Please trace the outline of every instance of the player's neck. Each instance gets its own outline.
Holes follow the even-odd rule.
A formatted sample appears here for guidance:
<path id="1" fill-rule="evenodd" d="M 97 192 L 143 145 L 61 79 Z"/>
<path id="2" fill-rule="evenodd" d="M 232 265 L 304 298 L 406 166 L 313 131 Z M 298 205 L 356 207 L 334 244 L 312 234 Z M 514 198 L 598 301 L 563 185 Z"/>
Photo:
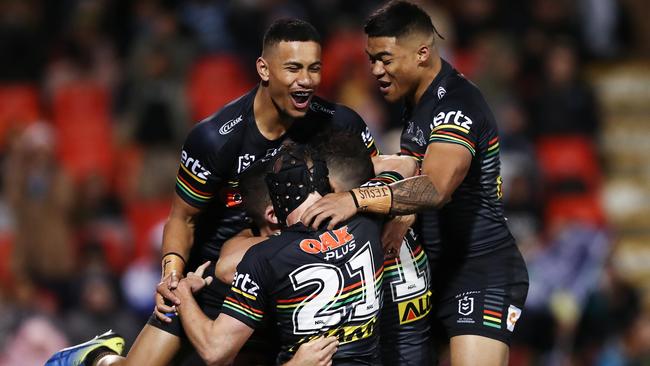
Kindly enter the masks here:
<path id="1" fill-rule="evenodd" d="M 437 52 L 435 52 L 432 56 L 431 66 L 423 69 L 414 93 L 413 95 L 407 98 L 407 103 L 413 107 L 417 105 L 428 88 L 439 73 L 442 67 L 442 62 Z"/>
<path id="2" fill-rule="evenodd" d="M 253 107 L 256 125 L 261 134 L 268 140 L 275 140 L 283 136 L 292 124 L 294 120 L 293 118 L 286 116 L 282 116 L 274 104 L 266 88 L 262 86 L 260 86 L 255 96 Z"/>
<path id="3" fill-rule="evenodd" d="M 306 210 L 322 197 L 318 192 L 312 192 L 302 204 L 295 209 L 288 215 L 286 220 L 287 226 L 293 225 L 299 222 L 302 215 Z"/>

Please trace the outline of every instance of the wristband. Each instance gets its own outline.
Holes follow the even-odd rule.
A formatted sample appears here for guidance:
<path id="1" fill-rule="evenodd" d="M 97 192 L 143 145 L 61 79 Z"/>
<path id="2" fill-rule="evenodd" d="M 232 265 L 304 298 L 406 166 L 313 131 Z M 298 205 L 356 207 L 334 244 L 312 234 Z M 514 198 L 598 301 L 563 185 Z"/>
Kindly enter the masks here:
<path id="1" fill-rule="evenodd" d="M 392 189 L 387 185 L 381 185 L 383 186 L 369 187 L 364 187 L 352 189 L 350 192 L 352 195 L 359 212 L 369 212 L 383 214 L 387 214 L 390 212 L 392 205 Z"/>
<path id="2" fill-rule="evenodd" d="M 162 268 L 162 278 L 166 277 L 171 271 L 176 270 L 182 273 L 184 269 L 186 263 L 184 257 L 178 253 L 174 252 L 167 252 L 162 258 L 161 264 Z"/>

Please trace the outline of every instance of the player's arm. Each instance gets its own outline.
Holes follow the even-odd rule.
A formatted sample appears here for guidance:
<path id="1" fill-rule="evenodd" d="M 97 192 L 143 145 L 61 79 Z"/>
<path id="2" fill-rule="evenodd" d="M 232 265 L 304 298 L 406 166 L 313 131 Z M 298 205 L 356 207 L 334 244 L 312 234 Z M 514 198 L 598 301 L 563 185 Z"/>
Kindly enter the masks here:
<path id="1" fill-rule="evenodd" d="M 465 177 L 471 164 L 472 154 L 464 147 L 460 145 L 443 143 L 431 143 L 427 149 L 422 166 L 422 175 L 399 181 L 386 186 L 356 188 L 349 192 L 334 193 L 326 196 L 307 209 L 301 218 L 302 222 L 308 224 L 317 229 L 324 220 L 330 219 L 328 229 L 332 228 L 341 222 L 348 219 L 358 212 L 365 212 L 400 215 L 410 214 L 432 208 L 440 208 L 449 201 L 452 194 Z"/>
<path id="2" fill-rule="evenodd" d="M 452 194 L 462 182 L 467 174 L 472 160 L 472 156 L 469 150 L 461 145 L 445 143 L 433 143 L 428 146 L 422 165 L 422 175 L 394 183 L 389 186 L 392 191 L 392 204 L 390 208 L 390 213 L 400 215 L 414 213 L 431 208 L 439 208 L 450 201 Z M 367 211 L 377 212 L 377 208 L 368 207 Z"/>
<path id="3" fill-rule="evenodd" d="M 250 229 L 246 229 L 241 232 L 232 238 L 225 242 L 221 250 L 220 255 L 215 267 L 215 275 L 217 279 L 224 283 L 228 284 L 232 283 L 237 266 L 241 261 L 246 252 L 255 245 L 265 240 L 267 237 L 259 236 L 254 236 Z"/>
<path id="4" fill-rule="evenodd" d="M 161 263 L 162 268 L 161 277 L 162 279 L 157 288 L 155 313 L 158 318 L 164 321 L 172 321 L 165 314 L 173 311 L 172 304 L 165 303 L 163 299 L 167 299 L 177 305 L 180 301 L 171 291 L 177 284 L 184 272 L 186 261 L 189 255 L 193 240 L 193 235 L 196 216 L 201 210 L 188 204 L 180 197 L 175 195 L 167 222 L 165 224 L 163 234 L 162 252 L 161 253 L 162 258 Z"/>
<path id="5" fill-rule="evenodd" d="M 413 158 L 408 156 L 388 155 L 377 155 L 372 158 L 375 174 L 376 176 L 386 172 L 395 172 L 405 178 L 415 176 L 418 171 L 418 162 Z"/>
<path id="6" fill-rule="evenodd" d="M 214 320 L 207 317 L 202 311 L 194 298 L 192 290 L 195 280 L 204 283 L 204 279 L 196 278 L 191 280 L 188 278 L 181 280 L 175 292 L 182 302 L 176 308 L 185 332 L 199 355 L 207 365 L 227 365 L 232 363 L 235 357 L 248 338 L 252 335 L 253 329 L 236 319 L 226 314 L 221 314 Z"/>

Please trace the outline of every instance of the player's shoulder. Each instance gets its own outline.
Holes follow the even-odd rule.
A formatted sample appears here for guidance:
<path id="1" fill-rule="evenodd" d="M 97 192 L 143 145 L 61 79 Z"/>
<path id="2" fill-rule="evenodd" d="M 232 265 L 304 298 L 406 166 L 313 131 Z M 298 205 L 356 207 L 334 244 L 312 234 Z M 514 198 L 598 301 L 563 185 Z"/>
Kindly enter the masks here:
<path id="1" fill-rule="evenodd" d="M 343 104 L 332 102 L 315 95 L 310 103 L 310 112 L 311 116 L 324 118 L 332 120 L 333 124 L 339 124 L 347 126 L 356 124 L 365 126 L 365 123 L 359 114 L 351 108 Z"/>
<path id="2" fill-rule="evenodd" d="M 208 146 L 212 149 L 219 150 L 229 142 L 236 139 L 241 135 L 245 128 L 245 122 L 251 110 L 252 102 L 251 93 L 248 93 L 231 102 L 212 115 L 200 121 L 193 127 L 188 136 L 186 143 Z"/>
<path id="3" fill-rule="evenodd" d="M 262 242 L 248 250 L 246 256 L 255 257 L 259 260 L 270 260 L 275 256 L 281 253 L 284 248 L 289 246 L 295 242 L 299 241 L 305 236 L 298 233 L 300 232 L 289 230 L 285 230 L 271 236 Z"/>
<path id="4" fill-rule="evenodd" d="M 453 70 L 452 74 L 447 78 L 445 85 L 439 86 L 435 96 L 439 99 L 436 110 L 441 110 L 459 108 L 477 113 L 481 113 L 486 106 L 486 101 L 478 86 L 469 80 L 461 73 Z"/>

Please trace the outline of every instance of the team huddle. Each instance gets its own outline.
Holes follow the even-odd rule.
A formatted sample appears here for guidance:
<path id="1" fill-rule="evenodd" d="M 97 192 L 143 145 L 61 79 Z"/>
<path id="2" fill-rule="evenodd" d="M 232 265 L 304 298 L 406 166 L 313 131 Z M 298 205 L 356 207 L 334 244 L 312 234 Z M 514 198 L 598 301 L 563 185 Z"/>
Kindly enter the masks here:
<path id="1" fill-rule="evenodd" d="M 163 235 L 162 280 L 156 289 L 156 309 L 125 357 L 121 356 L 125 341 L 112 331 L 55 354 L 45 365 L 156 365 L 205 363 L 211 365 L 435 365 L 438 345 L 448 340 L 451 365 L 507 365 L 510 340 L 528 292 L 528 272 L 503 215 L 497 123 L 479 90 L 439 56 L 435 43 L 437 32 L 427 14 L 420 7 L 405 1 L 391 1 L 370 15 L 364 29 L 368 39 L 366 51 L 383 97 L 390 103 L 404 102 L 401 154 L 381 156 L 363 119 L 350 108 L 315 96 L 321 75 L 320 35 L 309 23 L 294 19 L 278 20 L 267 29 L 256 67 L 261 83 L 194 127 L 182 147 L 174 201 Z"/>

